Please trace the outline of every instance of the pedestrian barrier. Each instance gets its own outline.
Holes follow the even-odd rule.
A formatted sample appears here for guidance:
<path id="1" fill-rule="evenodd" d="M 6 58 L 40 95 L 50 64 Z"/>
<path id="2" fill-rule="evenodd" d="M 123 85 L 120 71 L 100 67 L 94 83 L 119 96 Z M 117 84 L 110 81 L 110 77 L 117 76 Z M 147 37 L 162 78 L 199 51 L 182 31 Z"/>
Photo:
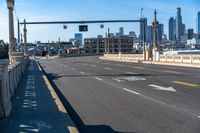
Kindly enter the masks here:
<path id="1" fill-rule="evenodd" d="M 158 62 L 162 62 L 179 63 L 196 64 L 200 64 L 200 55 L 198 54 L 184 54 L 180 55 L 174 54 L 159 54 L 157 59 L 154 61 Z M 110 60 L 129 61 L 143 61 L 144 59 L 144 55 L 142 54 L 106 54 L 105 53 L 104 58 Z"/>
<path id="2" fill-rule="evenodd" d="M 19 84 L 20 80 L 21 79 L 26 67 L 29 62 L 29 57 L 25 56 L 27 57 L 22 56 L 24 57 L 16 56 L 18 57 L 13 57 L 12 64 L 9 65 L 9 60 L 0 60 L 0 118 L 4 118 L 10 114 L 12 107 L 11 97 L 14 96 L 14 93 Z"/>

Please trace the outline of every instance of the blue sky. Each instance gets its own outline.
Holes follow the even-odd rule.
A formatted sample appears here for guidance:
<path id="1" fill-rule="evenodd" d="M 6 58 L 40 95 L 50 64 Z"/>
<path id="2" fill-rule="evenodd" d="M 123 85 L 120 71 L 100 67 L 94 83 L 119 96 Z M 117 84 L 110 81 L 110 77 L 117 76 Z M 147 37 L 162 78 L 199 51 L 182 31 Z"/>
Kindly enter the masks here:
<path id="1" fill-rule="evenodd" d="M 153 20 L 153 12 L 156 8 L 158 12 L 158 18 L 159 22 L 165 24 L 165 33 L 168 34 L 168 21 L 171 16 L 175 16 L 177 6 L 182 8 L 183 23 L 185 23 L 187 28 L 194 28 L 196 32 L 196 20 L 197 12 L 200 11 L 200 0 L 149 0 L 15 0 L 16 13 L 22 22 L 25 17 L 27 21 L 42 21 L 73 20 L 91 20 L 114 19 L 140 19 L 140 9 L 144 7 L 144 16 L 148 18 L 148 24 L 150 25 Z M 55 41 L 60 37 L 63 42 L 74 36 L 74 33 L 78 33 L 78 25 L 68 25 L 68 29 L 66 30 L 63 29 L 63 25 L 29 25 L 28 28 L 28 40 L 32 42 L 36 40 L 47 41 Z M 139 24 L 135 23 L 121 23 L 117 24 L 105 24 L 105 29 L 100 29 L 100 24 L 95 24 L 89 25 L 89 32 L 83 33 L 84 37 L 95 37 L 99 34 L 105 35 L 106 30 L 109 26 L 112 32 L 117 32 L 120 27 L 124 27 L 127 34 L 130 31 L 136 31 L 137 34 L 139 34 Z M 0 39 L 8 40 L 8 20 L 6 4 L 6 0 L 0 0 Z M 15 34 L 17 35 L 17 30 L 15 30 Z"/>

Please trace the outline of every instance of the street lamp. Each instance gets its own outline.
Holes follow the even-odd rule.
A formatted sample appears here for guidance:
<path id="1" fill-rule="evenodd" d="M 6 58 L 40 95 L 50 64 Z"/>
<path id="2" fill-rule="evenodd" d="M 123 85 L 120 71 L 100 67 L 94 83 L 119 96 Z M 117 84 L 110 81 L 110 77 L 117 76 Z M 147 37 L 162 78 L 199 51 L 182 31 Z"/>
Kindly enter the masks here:
<path id="1" fill-rule="evenodd" d="M 7 0 L 7 5 L 8 9 L 13 9 L 14 7 L 14 0 Z"/>
<path id="2" fill-rule="evenodd" d="M 14 39 L 15 41 L 14 36 L 14 25 L 13 14 L 14 4 L 14 0 L 7 0 L 7 4 L 9 19 L 9 57 L 11 61 L 11 53 L 14 51 L 15 47 L 14 49 L 15 46 L 14 41 L 15 43 Z"/>

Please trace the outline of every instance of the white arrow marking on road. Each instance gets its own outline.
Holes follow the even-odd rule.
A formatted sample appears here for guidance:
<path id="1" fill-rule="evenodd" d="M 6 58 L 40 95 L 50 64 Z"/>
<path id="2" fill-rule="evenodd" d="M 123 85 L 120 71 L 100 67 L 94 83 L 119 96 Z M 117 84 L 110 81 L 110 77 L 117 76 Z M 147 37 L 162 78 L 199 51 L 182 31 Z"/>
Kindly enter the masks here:
<path id="1" fill-rule="evenodd" d="M 122 82 L 126 82 L 123 80 L 118 79 L 114 78 L 111 78 L 114 80 L 120 83 Z"/>
<path id="2" fill-rule="evenodd" d="M 148 86 L 153 87 L 153 89 L 157 90 L 161 90 L 166 91 L 176 92 L 176 90 L 172 87 L 164 87 L 156 85 L 150 85 Z"/>

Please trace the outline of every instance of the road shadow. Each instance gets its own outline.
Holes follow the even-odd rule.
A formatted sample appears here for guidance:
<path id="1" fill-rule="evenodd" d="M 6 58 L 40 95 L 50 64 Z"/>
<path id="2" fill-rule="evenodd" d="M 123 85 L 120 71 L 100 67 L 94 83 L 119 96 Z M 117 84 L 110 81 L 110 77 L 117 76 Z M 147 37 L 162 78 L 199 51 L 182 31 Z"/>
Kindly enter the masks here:
<path id="1" fill-rule="evenodd" d="M 74 122 L 80 133 L 137 133 L 135 132 L 122 132 L 116 131 L 111 127 L 107 125 L 88 125 L 84 124 L 84 123 L 78 114 L 74 109 L 72 105 L 70 103 L 65 97 L 60 90 L 53 81 L 54 80 L 59 78 L 61 77 L 63 77 L 55 74 L 47 74 L 44 70 L 44 72 L 47 76 L 47 77 L 49 80 L 51 84 L 56 92 L 58 96 L 62 102 L 64 106 L 67 110 L 69 114 Z M 81 74 L 80 76 L 82 76 Z"/>

